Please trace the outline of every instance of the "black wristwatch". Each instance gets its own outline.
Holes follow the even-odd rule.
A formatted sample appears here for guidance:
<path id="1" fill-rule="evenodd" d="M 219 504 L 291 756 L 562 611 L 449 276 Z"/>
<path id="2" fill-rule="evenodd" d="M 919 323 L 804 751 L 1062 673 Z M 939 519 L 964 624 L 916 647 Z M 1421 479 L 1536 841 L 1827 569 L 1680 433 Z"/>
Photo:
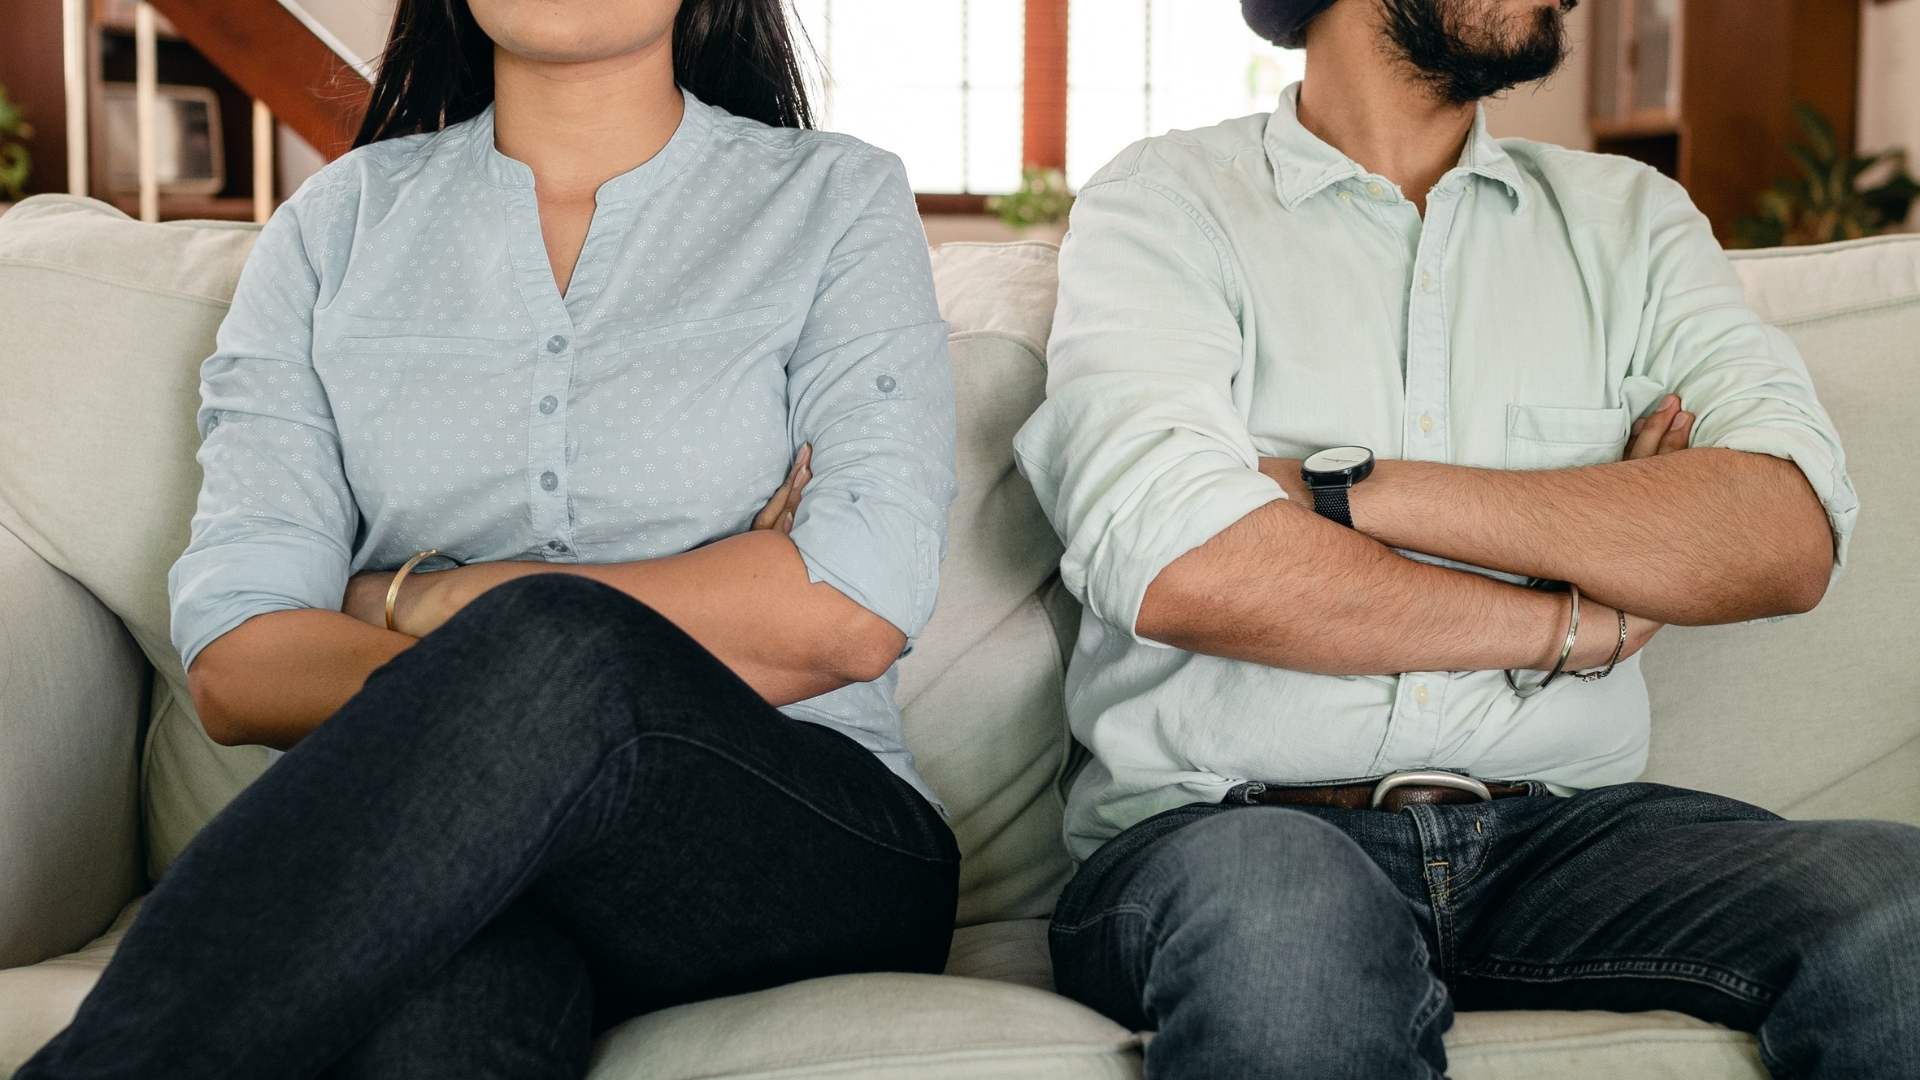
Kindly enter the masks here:
<path id="1" fill-rule="evenodd" d="M 1349 489 L 1369 476 L 1374 466 L 1374 455 L 1370 449 L 1358 446 L 1344 446 L 1324 449 L 1303 460 L 1301 476 L 1312 493 L 1315 512 L 1350 529 L 1353 525 L 1349 509 Z"/>

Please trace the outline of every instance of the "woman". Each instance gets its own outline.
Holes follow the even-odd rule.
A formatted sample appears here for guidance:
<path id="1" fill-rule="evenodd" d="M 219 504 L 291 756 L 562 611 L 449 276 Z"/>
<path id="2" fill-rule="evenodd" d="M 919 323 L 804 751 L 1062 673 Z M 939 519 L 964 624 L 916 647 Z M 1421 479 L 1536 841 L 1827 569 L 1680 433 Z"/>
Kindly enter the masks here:
<path id="1" fill-rule="evenodd" d="M 216 740 L 293 748 L 209 825 L 160 882 L 78 1017 L 20 1076 L 579 1076 L 595 1030 L 645 1010 L 839 971 L 942 969 L 955 910 L 956 843 L 901 743 L 893 664 L 929 617 L 954 481 L 951 374 L 916 209 L 897 160 L 846 137 L 812 133 L 781 0 L 404 0 L 358 147 L 305 183 L 262 230 L 203 372 L 203 488 L 188 548 L 170 574 L 175 636 L 203 724 Z M 434 548 L 461 564 L 443 569 L 396 570 Z"/>

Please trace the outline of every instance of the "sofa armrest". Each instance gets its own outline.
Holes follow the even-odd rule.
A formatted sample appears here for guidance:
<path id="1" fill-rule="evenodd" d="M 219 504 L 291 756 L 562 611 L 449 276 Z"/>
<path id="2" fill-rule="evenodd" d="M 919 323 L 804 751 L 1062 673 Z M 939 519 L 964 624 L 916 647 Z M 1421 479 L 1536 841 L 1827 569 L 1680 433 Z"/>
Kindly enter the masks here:
<path id="1" fill-rule="evenodd" d="M 13 533 L 0 527 L 0 868 L 0 969 L 29 964 L 73 950 L 100 933 L 145 884 L 140 860 L 138 744 L 143 693 L 151 671 L 119 620 L 77 582 L 44 561 Z"/>

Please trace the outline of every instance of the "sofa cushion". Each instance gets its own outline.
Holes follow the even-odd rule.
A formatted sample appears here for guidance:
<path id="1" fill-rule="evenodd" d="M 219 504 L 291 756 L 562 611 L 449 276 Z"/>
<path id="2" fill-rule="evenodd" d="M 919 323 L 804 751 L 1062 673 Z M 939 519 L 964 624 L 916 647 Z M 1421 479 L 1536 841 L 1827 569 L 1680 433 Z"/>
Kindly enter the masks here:
<path id="1" fill-rule="evenodd" d="M 1667 628 L 1642 655 L 1655 720 L 1648 778 L 1712 790 L 1795 816 L 1870 817 L 1920 823 L 1920 666 L 1919 575 L 1914 559 L 1920 538 L 1920 474 L 1911 463 L 1911 418 L 1920 414 L 1920 369 L 1915 366 L 1915 342 L 1920 340 L 1920 236 L 1899 236 L 1826 246 L 1736 253 L 1733 262 L 1759 312 L 1795 338 L 1822 400 L 1837 426 L 1862 509 L 1847 569 L 1816 611 L 1783 621 L 1707 628 Z"/>
<path id="2" fill-rule="evenodd" d="M 957 932 L 946 977 L 896 974 L 840 976 L 670 1009 L 621 1024 L 602 1036 L 593 1055 L 592 1080 L 724 1078 L 875 1080 L 903 1076 L 972 1080 L 994 1078 L 1139 1079 L 1144 1037 L 1052 993 L 1043 919 L 976 925 Z M 1583 1080 L 1628 1076 L 1650 1080 L 1765 1080 L 1750 1036 L 1670 1013 L 1542 1012 L 1460 1013 L 1447 1039 L 1451 1075 L 1459 1080 L 1510 1080 L 1539 1076 Z M 7 1074 L 67 1023 L 135 916 L 137 903 L 126 908 L 106 935 L 77 953 L 27 968 L 0 971 L 0 1075 Z"/>
<path id="3" fill-rule="evenodd" d="M 262 747 L 223 748 L 206 737 L 189 707 L 183 672 L 169 639 L 166 571 L 185 546 L 200 479 L 194 414 L 199 402 L 198 374 L 256 231 L 253 226 L 210 222 L 143 224 L 98 201 L 68 196 L 38 196 L 17 204 L 0 219 L 0 326 L 6 327 L 6 348 L 0 351 L 0 524 L 20 536 L 39 556 L 78 581 L 123 621 L 154 670 L 143 774 L 148 873 L 157 876 L 205 821 L 267 765 L 271 753 Z"/>
<path id="4" fill-rule="evenodd" d="M 1059 839 L 1062 807 L 1056 781 L 1065 757 L 1064 658 L 1078 614 L 1072 600 L 1054 587 L 1061 548 L 1026 482 L 1012 464 L 1011 437 L 1044 396 L 1043 344 L 1052 312 L 1013 299 L 1054 292 L 1054 249 L 1044 245 L 950 247 L 935 254 L 935 280 L 944 316 L 950 324 L 958 416 L 957 460 L 960 489 L 950 514 L 950 542 L 933 619 L 902 667 L 898 694 L 904 713 L 906 739 L 924 776 L 947 804 L 963 854 L 959 924 L 1047 915 L 1071 869 Z"/>

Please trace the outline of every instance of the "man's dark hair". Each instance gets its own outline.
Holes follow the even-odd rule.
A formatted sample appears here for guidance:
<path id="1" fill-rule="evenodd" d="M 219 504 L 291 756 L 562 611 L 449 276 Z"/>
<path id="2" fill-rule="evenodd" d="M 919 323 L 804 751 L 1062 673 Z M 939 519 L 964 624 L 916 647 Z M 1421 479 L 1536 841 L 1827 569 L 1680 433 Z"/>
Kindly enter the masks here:
<path id="1" fill-rule="evenodd" d="M 1261 37 L 1285 48 L 1298 48 L 1304 45 L 1305 29 L 1310 20 L 1330 6 L 1335 0 L 1241 0 L 1243 17 L 1251 29 Z"/>

